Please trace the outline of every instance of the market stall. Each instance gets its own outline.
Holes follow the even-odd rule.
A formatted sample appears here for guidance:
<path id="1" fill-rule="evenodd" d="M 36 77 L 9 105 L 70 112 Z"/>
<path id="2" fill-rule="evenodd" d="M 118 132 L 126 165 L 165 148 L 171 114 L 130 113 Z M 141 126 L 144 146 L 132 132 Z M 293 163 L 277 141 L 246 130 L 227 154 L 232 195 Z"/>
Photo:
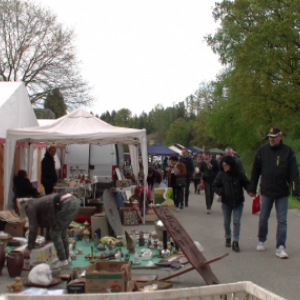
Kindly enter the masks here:
<path id="1" fill-rule="evenodd" d="M 91 144 L 104 145 L 113 143 L 118 144 L 128 144 L 131 156 L 132 165 L 134 174 L 137 179 L 139 171 L 138 152 L 138 147 L 140 147 L 143 163 L 144 171 L 146 175 L 148 171 L 146 130 L 117 127 L 109 124 L 95 117 L 82 109 L 78 109 L 67 115 L 48 125 L 7 130 L 7 138 L 4 156 L 4 184 L 5 208 L 12 208 L 12 175 L 13 157 L 15 150 L 15 146 L 17 141 L 25 142 L 29 144 L 43 142 L 66 145 L 71 144 Z M 143 184 L 147 185 L 146 177 Z"/>

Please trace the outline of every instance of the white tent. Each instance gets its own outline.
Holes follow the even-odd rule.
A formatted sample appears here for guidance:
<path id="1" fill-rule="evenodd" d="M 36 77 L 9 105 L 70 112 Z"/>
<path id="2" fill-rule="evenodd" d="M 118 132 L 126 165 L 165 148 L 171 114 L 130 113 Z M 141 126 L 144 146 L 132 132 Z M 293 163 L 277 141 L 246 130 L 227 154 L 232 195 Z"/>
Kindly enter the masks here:
<path id="1" fill-rule="evenodd" d="M 0 131 L 0 138 L 6 138 L 6 133 L 7 129 L 16 128 L 29 127 L 34 126 L 38 126 L 37 120 L 31 105 L 28 94 L 27 90 L 24 83 L 20 82 L 0 82 L 0 118 L 1 122 Z"/>
<path id="2" fill-rule="evenodd" d="M 114 143 L 128 144 L 132 160 L 133 172 L 137 178 L 139 169 L 138 158 L 138 147 L 140 144 L 144 168 L 144 174 L 148 174 L 147 149 L 147 145 L 146 130 L 117 127 L 111 125 L 95 117 L 82 109 L 78 109 L 67 115 L 62 117 L 54 122 L 44 126 L 31 127 L 18 129 L 9 129 L 7 132 L 7 146 L 5 149 L 5 169 L 4 178 L 5 204 L 6 208 L 11 206 L 11 195 L 12 167 L 15 142 L 22 141 L 29 143 L 44 142 L 62 144 L 97 144 L 102 145 Z M 146 177 L 144 177 L 144 184 L 147 184 Z"/>
<path id="3" fill-rule="evenodd" d="M 24 83 L 20 82 L 0 82 L 0 207 L 2 208 L 4 201 L 3 181 L 4 173 L 4 151 L 6 140 L 7 129 L 12 128 L 19 128 L 33 126 L 37 126 L 38 124 L 30 102 L 27 90 Z M 28 162 L 27 149 L 21 144 L 18 145 L 19 156 L 16 156 L 18 162 L 14 167 L 27 170 Z M 11 159 L 14 159 L 13 155 Z"/>

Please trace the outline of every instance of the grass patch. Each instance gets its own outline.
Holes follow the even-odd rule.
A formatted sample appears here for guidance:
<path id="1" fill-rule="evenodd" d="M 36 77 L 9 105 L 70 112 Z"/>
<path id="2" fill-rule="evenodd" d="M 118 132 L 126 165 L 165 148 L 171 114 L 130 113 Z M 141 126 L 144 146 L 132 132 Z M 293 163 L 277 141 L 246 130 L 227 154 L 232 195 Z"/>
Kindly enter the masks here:
<path id="1" fill-rule="evenodd" d="M 291 196 L 289 196 L 288 203 L 288 207 L 289 209 L 293 209 L 296 208 L 300 210 L 300 201 L 299 201 L 293 197 Z"/>

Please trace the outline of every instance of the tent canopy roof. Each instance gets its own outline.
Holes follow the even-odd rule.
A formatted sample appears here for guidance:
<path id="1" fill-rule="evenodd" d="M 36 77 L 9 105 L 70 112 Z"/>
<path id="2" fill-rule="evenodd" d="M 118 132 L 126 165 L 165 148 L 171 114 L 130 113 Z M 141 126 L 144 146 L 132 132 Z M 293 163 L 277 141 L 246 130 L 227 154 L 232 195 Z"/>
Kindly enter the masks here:
<path id="1" fill-rule="evenodd" d="M 225 154 L 225 151 L 222 150 L 218 148 L 211 148 L 209 151 L 213 154 Z"/>
<path id="2" fill-rule="evenodd" d="M 0 131 L 0 138 L 6 138 L 7 129 L 12 128 L 18 128 L 30 126 L 36 126 L 38 125 L 35 114 L 32 108 L 29 98 L 27 90 L 23 82 L 0 82 L 0 118 L 1 122 Z"/>
<path id="3" fill-rule="evenodd" d="M 152 145 L 147 147 L 148 155 L 162 155 L 166 156 L 177 155 L 178 153 L 158 143 Z"/>
<path id="4" fill-rule="evenodd" d="M 65 144 L 82 144 L 84 143 L 97 144 L 101 145 L 114 143 L 129 144 L 139 144 L 139 139 L 145 135 L 145 129 L 137 129 L 125 128 L 113 126 L 90 114 L 82 109 L 77 109 L 71 113 L 56 120 L 46 125 L 33 127 L 14 129 L 9 129 L 7 132 L 7 138 L 14 140 L 20 140 L 32 143 L 43 141 L 43 142 Z"/>

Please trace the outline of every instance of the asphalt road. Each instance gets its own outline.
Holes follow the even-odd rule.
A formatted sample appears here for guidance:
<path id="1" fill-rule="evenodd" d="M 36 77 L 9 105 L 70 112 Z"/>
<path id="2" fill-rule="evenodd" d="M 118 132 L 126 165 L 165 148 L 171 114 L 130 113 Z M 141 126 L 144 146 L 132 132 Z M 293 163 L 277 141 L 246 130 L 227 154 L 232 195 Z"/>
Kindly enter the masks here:
<path id="1" fill-rule="evenodd" d="M 235 253 L 229 248 L 225 248 L 225 242 L 223 224 L 223 218 L 220 203 L 213 203 L 212 212 L 209 216 L 206 213 L 204 194 L 198 195 L 193 194 L 191 186 L 190 202 L 189 207 L 179 212 L 174 212 L 179 220 L 193 240 L 199 241 L 204 248 L 204 256 L 209 260 L 229 252 L 230 255 L 221 260 L 211 264 L 212 270 L 221 283 L 230 283 L 240 281 L 251 281 L 276 294 L 290 300 L 295 300 L 300 298 L 300 243 L 298 226 L 300 226 L 300 214 L 298 210 L 290 210 L 288 216 L 288 227 L 287 252 L 290 258 L 283 260 L 275 256 L 276 244 L 275 236 L 276 226 L 276 220 L 275 211 L 273 210 L 270 218 L 269 227 L 269 234 L 265 252 L 256 252 L 257 238 L 258 215 L 251 215 L 252 198 L 246 196 L 246 200 L 242 220 L 240 243 L 241 253 Z M 205 282 L 202 278 L 196 271 L 193 271 L 173 279 L 174 288 L 201 286 L 205 286 Z M 12 283 L 12 279 L 8 278 L 6 268 L 4 268 L 0 283 L 0 294 L 7 292 L 6 285 Z M 140 225 L 137 229 L 145 231 L 153 230 L 154 226 L 148 225 L 144 226 Z M 167 271 L 161 271 L 159 277 L 161 278 L 169 274 Z M 55 288 L 64 288 L 66 283 L 63 283 Z M 26 277 L 26 273 L 22 272 L 22 277 Z M 139 273 L 145 274 L 146 272 L 141 270 Z M 131 230 L 127 226 L 126 230 Z"/>

